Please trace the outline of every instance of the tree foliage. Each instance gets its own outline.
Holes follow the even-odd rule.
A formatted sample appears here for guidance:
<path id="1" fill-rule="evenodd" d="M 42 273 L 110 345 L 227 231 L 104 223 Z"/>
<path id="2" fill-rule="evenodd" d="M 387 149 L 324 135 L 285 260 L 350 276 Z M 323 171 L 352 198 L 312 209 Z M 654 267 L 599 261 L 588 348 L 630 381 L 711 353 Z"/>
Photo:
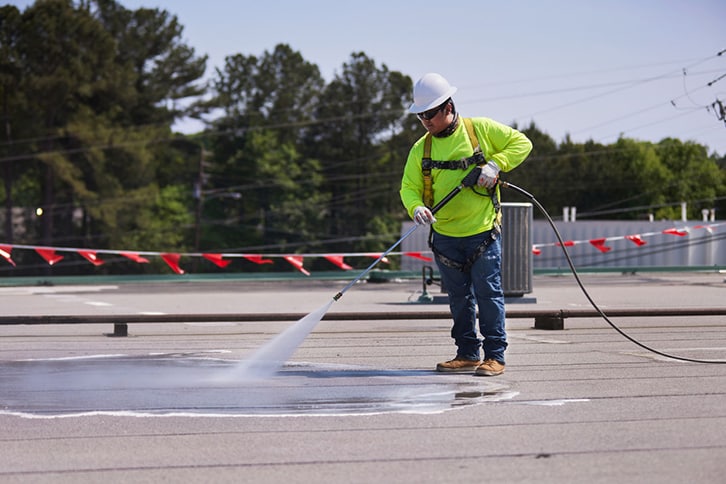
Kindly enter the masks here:
<path id="1" fill-rule="evenodd" d="M 410 78 L 398 72 L 390 72 L 385 65 L 379 66 L 363 53 L 354 53 L 338 75 L 326 87 L 314 114 L 318 122 L 308 134 L 306 144 L 306 154 L 321 160 L 325 178 L 324 188 L 331 196 L 327 229 L 332 239 L 339 238 L 342 243 L 336 246 L 373 250 L 371 245 L 379 245 L 378 235 L 382 233 L 390 237 L 394 226 L 386 215 L 393 204 L 399 205 L 397 193 L 402 165 L 408 146 L 404 150 L 398 149 L 392 157 L 388 149 L 393 146 L 391 138 L 402 131 L 406 115 L 404 109 L 409 100 L 412 84 Z M 351 244 L 348 238 L 354 234 L 366 235 L 369 240 Z M 388 221 L 389 230 L 381 231 L 381 218 Z"/>
<path id="2" fill-rule="evenodd" d="M 2 94 L 7 142 L 3 154 L 6 205 L 5 220 L 10 220 L 16 184 L 26 171 L 35 173 L 34 205 L 43 209 L 42 216 L 25 221 L 38 227 L 29 233 L 38 233 L 44 245 L 121 246 L 128 233 L 141 232 L 141 240 L 151 240 L 157 228 L 142 217 L 128 217 L 154 208 L 159 195 L 159 171 L 165 167 L 159 160 L 173 159 L 169 145 L 162 149 L 156 141 L 169 138 L 173 121 L 186 111 L 169 108 L 177 100 L 201 94 L 203 90 L 194 84 L 203 74 L 206 57 L 193 58 L 193 50 L 180 42 L 182 30 L 176 19 L 164 11 L 143 9 L 131 12 L 111 0 L 73 3 L 69 0 L 46 0 L 37 2 L 21 13 L 12 7 L 3 7 L 2 38 L 3 65 Z M 12 239 L 12 232 L 6 223 L 6 238 Z"/>
<path id="3" fill-rule="evenodd" d="M 277 245 L 285 248 L 298 246 L 305 241 L 319 236 L 318 231 L 325 213 L 327 195 L 320 190 L 321 179 L 319 162 L 313 158 L 303 157 L 300 151 L 301 141 L 311 122 L 311 112 L 319 97 L 324 82 L 317 68 L 288 46 L 282 44 L 258 57 L 239 54 L 227 58 L 224 70 L 218 70 L 213 83 L 215 96 L 207 105 L 224 113 L 214 123 L 214 130 L 225 134 L 211 138 L 212 159 L 206 172 L 210 180 L 202 180 L 202 193 L 207 190 L 212 196 L 239 193 L 239 201 L 231 206 L 221 197 L 215 205 L 227 207 L 225 218 L 236 215 L 235 227 L 225 226 L 223 232 L 212 227 L 204 232 L 207 239 L 215 241 L 213 247 L 247 246 L 262 247 Z"/>

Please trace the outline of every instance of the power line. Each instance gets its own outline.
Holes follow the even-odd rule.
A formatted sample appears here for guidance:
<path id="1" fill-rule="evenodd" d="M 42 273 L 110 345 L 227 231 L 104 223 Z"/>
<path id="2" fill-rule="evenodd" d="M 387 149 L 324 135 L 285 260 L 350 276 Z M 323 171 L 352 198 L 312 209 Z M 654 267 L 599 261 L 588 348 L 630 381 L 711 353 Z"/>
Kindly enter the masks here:
<path id="1" fill-rule="evenodd" d="M 631 132 L 666 122 L 683 117 L 684 117 L 695 113 L 699 111 L 694 107 L 692 110 L 684 112 L 665 118 L 663 118 L 650 122 L 636 126 L 620 131 L 619 133 L 601 137 L 601 139 L 606 139 L 617 138 L 622 137 L 623 134 L 627 132 Z"/>
<path id="2" fill-rule="evenodd" d="M 610 95 L 627 89 L 670 77 L 678 70 L 671 70 L 661 74 L 631 81 L 625 83 L 621 86 L 586 98 L 582 98 L 578 99 L 529 114 L 526 116 L 519 116 L 515 118 L 526 117 L 533 117 L 538 114 L 549 112 L 596 99 Z M 716 56 L 710 56 L 691 63 L 688 68 L 694 67 L 707 61 L 715 57 Z"/>
<path id="3" fill-rule="evenodd" d="M 470 102 L 488 102 L 494 100 L 504 100 L 513 98 L 536 97 L 545 95 L 594 89 L 602 87 L 619 86 L 614 89 L 588 97 L 578 99 L 556 106 L 548 108 L 523 116 L 516 116 L 515 119 L 526 117 L 531 117 L 585 102 L 612 94 L 636 86 L 673 76 L 675 71 L 671 70 L 660 75 L 639 79 L 564 88 L 545 91 L 537 91 L 493 98 L 475 100 Z M 183 139 L 205 138 L 235 133 L 236 129 L 215 131 L 206 131 L 181 138 L 176 136 L 121 143 L 105 144 L 46 152 L 37 152 L 7 156 L 0 158 L 0 163 L 30 159 L 42 153 L 64 155 L 81 153 L 93 150 L 119 148 L 148 144 L 156 144 L 170 142 Z M 381 113 L 371 113 L 359 115 L 349 115 L 284 123 L 273 124 L 245 128 L 245 130 L 266 129 L 278 129 L 311 126 L 338 121 L 377 116 Z M 46 136 L 2 142 L 0 146 L 45 142 L 65 138 L 60 135 Z M 608 70 L 598 70 L 585 73 L 566 74 L 539 79 L 555 79 L 561 77 L 569 77 L 586 74 L 617 71 L 631 68 L 619 68 Z M 150 124 L 127 127 L 123 129 L 141 132 L 153 127 L 166 128 L 167 124 Z M 694 67 L 716 56 L 712 56 L 690 63 L 685 69 Z M 283 110 L 270 113 L 271 117 L 282 114 L 288 111 Z M 352 104 L 357 101 L 329 103 L 339 105 Z M 514 82 L 534 82 L 530 79 Z M 402 107 L 400 115 L 405 116 L 405 111 Z M 653 65 L 673 64 L 670 62 Z M 320 104 L 316 107 L 324 107 L 326 104 Z M 649 110 L 647 108 L 633 114 Z M 620 117 L 611 122 L 624 118 Z M 398 111 L 385 113 L 392 114 Z"/>

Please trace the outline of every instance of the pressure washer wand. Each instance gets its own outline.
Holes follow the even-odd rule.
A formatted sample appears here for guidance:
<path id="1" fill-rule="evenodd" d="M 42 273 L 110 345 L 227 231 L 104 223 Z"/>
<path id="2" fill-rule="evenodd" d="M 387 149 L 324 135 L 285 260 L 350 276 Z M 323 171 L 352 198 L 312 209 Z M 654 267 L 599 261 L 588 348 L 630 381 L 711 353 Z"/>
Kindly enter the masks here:
<path id="1" fill-rule="evenodd" d="M 367 274 L 384 258 L 389 254 L 418 228 L 420 225 L 414 225 L 408 231 L 404 233 L 402 237 L 384 252 L 361 273 L 332 298 L 337 302 L 343 295 L 347 291 Z M 462 181 L 462 182 L 449 193 L 431 209 L 433 215 L 438 211 L 466 187 L 470 187 L 476 184 L 480 175 L 481 168 L 475 167 Z"/>

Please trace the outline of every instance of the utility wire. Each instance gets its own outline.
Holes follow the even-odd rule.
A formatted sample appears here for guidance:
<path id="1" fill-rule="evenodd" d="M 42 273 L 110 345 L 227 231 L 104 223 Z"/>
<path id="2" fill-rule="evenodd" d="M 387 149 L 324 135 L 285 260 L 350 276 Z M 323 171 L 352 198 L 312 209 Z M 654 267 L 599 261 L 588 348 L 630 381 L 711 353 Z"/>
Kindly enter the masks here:
<path id="1" fill-rule="evenodd" d="M 514 97 L 519 98 L 530 96 L 535 97 L 549 94 L 605 87 L 615 84 L 620 86 L 612 90 L 592 96 L 571 101 L 567 103 L 528 114 L 527 116 L 518 116 L 514 119 L 529 117 L 585 102 L 633 87 L 671 76 L 676 71 L 669 71 L 662 74 L 641 79 L 559 89 L 548 91 L 535 92 L 495 98 L 486 100 L 500 100 Z M 88 147 L 47 152 L 51 154 L 75 154 L 93 150 L 129 147 L 133 145 L 156 144 L 200 137 L 205 138 L 232 134 L 238 130 L 235 129 L 214 131 L 206 131 L 184 137 L 174 136 L 154 139 L 108 144 L 101 144 Z M 319 119 L 312 119 L 314 115 L 310 113 L 311 119 L 293 122 L 272 124 L 245 128 L 245 130 L 266 129 L 275 129 L 310 126 L 337 121 L 378 116 L 379 112 L 354 116 L 350 115 Z M 46 137 L 40 137 L 1 142 L 0 146 L 9 145 L 17 145 L 23 143 L 40 143 L 62 138 L 66 136 L 54 135 Z M 14 161 L 19 161 L 32 158 L 44 152 L 35 152 L 8 156 L 0 158 L 0 163 Z M 134 126 L 125 129 L 135 130 L 142 132 L 150 127 L 156 126 L 160 128 L 169 127 L 163 124 L 152 125 Z M 689 64 L 685 69 L 694 67 L 714 57 L 708 57 Z M 339 105 L 352 104 L 357 101 L 342 102 L 333 103 Z M 287 111 L 283 110 L 271 114 L 271 116 L 279 116 Z M 608 70 L 593 72 L 610 72 Z M 562 76 L 551 76 L 557 78 Z"/>

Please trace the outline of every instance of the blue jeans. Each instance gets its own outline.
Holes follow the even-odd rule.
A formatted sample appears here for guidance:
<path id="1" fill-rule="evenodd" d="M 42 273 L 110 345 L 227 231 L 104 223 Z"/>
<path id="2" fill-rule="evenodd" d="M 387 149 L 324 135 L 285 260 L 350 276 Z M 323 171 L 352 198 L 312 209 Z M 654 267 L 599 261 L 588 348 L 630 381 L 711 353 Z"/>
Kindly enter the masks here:
<path id="1" fill-rule="evenodd" d="M 448 294 L 453 323 L 451 335 L 457 347 L 457 357 L 475 360 L 480 359 L 480 349 L 483 348 L 484 359 L 493 359 L 505 364 L 504 353 L 507 347 L 504 298 L 501 282 L 501 241 L 499 236 L 488 245 L 488 249 L 473 264 L 470 271 L 466 272 L 445 265 L 436 258 L 443 285 Z M 490 237 L 490 230 L 483 233 L 467 237 L 449 237 L 434 232 L 432 242 L 437 252 L 454 261 L 464 263 L 482 242 Z M 478 328 L 483 340 L 477 335 L 477 305 L 479 310 Z"/>

